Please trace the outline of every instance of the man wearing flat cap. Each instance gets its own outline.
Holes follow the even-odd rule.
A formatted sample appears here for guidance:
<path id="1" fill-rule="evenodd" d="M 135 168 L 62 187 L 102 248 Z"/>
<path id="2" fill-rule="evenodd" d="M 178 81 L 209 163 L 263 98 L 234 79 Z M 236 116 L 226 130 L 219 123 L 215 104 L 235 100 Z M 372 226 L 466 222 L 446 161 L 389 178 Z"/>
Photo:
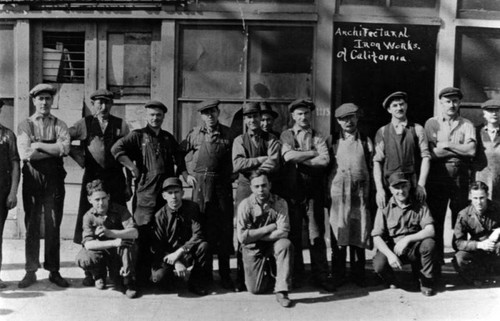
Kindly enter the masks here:
<path id="1" fill-rule="evenodd" d="M 391 122 L 378 130 L 375 137 L 374 176 L 374 180 L 377 192 L 376 197 L 377 204 L 379 208 L 385 207 L 389 194 L 387 179 L 393 173 L 398 171 L 410 174 L 412 186 L 416 194 L 417 200 L 423 202 L 426 198 L 426 184 L 430 166 L 430 156 L 427 138 L 423 127 L 419 124 L 409 121 L 407 117 L 408 101 L 408 97 L 405 92 L 397 91 L 385 98 L 383 106 L 391 116 Z"/>
<path id="2" fill-rule="evenodd" d="M 207 100 L 199 104 L 197 109 L 200 114 L 203 125 L 195 127 L 189 132 L 185 140 L 180 144 L 184 154 L 189 175 L 185 179 L 193 188 L 192 198 L 200 207 L 205 235 L 212 252 L 218 256 L 219 272 L 222 287 L 229 290 L 234 290 L 234 284 L 230 275 L 230 255 L 234 252 L 233 243 L 233 208 L 232 185 L 232 170 L 231 151 L 233 140 L 233 136 L 227 126 L 221 124 L 218 119 L 220 112 L 218 100 Z"/>
<path id="3" fill-rule="evenodd" d="M 278 118 L 279 114 L 275 111 L 274 111 L 269 103 L 265 102 L 261 102 L 260 104 L 261 114 L 261 127 L 264 132 L 267 132 L 272 134 L 279 138 L 280 136 L 280 132 L 275 131 L 274 128 L 274 123 L 277 118 Z"/>
<path id="4" fill-rule="evenodd" d="M 147 124 L 144 128 L 134 130 L 126 136 L 119 139 L 111 148 L 112 155 L 125 167 L 132 172 L 136 186 L 133 201 L 133 212 L 134 218 L 139 228 L 139 262 L 143 262 L 141 269 L 148 266 L 148 260 L 147 255 L 149 247 L 149 235 L 146 226 L 153 218 L 157 210 L 163 206 L 165 202 L 160 193 L 163 181 L 167 178 L 177 176 L 181 174 L 187 175 L 183 156 L 178 143 L 172 134 L 162 129 L 162 125 L 168 108 L 160 101 L 149 101 L 144 105 Z M 141 280 L 148 277 L 149 269 L 138 270 L 138 275 Z"/>
<path id="5" fill-rule="evenodd" d="M 87 116 L 76 122 L 69 130 L 70 136 L 72 140 L 79 140 L 84 153 L 83 162 L 81 165 L 84 169 L 77 220 L 73 239 L 75 243 L 80 244 L 82 240 L 82 221 L 85 214 L 91 206 L 87 199 L 87 194 L 86 187 L 88 183 L 98 179 L 105 183 L 109 192 L 111 202 L 125 206 L 131 195 L 131 190 L 129 184 L 127 184 L 122 165 L 111 155 L 111 148 L 116 141 L 129 133 L 129 128 L 126 122 L 122 119 L 110 114 L 113 103 L 113 92 L 106 89 L 99 89 L 90 95 L 92 115 Z M 94 283 L 91 274 L 88 273 L 83 281 L 84 285 L 90 286 Z"/>
<path id="6" fill-rule="evenodd" d="M 183 198 L 184 192 L 181 181 L 177 178 L 172 177 L 166 179 L 163 184 L 161 194 L 166 203 L 155 215 L 152 227 L 152 244 L 150 249 L 153 257 L 153 262 L 151 270 L 151 281 L 167 289 L 171 287 L 174 275 L 183 279 L 187 277 L 187 268 L 193 265 L 188 284 L 188 290 L 198 295 L 207 295 L 207 285 L 211 272 L 210 267 L 211 257 L 208 245 L 203 235 L 198 204 L 194 202 Z"/>
<path id="7" fill-rule="evenodd" d="M 377 251 L 373 259 L 374 270 L 389 287 L 394 288 L 398 286 L 393 269 L 402 269 L 404 263 L 411 263 L 414 274 L 419 276 L 421 293 L 426 296 L 435 295 L 434 286 L 436 276 L 434 271 L 435 261 L 434 221 L 428 207 L 423 203 L 418 201 L 410 194 L 411 184 L 411 178 L 403 172 L 394 172 L 388 179 L 389 186 L 392 196 L 385 207 L 378 208 L 372 233 L 373 241 Z"/>
<path id="8" fill-rule="evenodd" d="M 248 102 L 243 105 L 243 120 L 246 127 L 246 132 L 235 138 L 232 149 L 233 172 L 238 174 L 238 186 L 236 192 L 235 207 L 237 208 L 240 202 L 252 194 L 250 186 L 250 176 L 253 171 L 259 171 L 268 175 L 276 172 L 279 167 L 281 144 L 278 138 L 272 134 L 265 132 L 261 129 L 261 111 L 259 103 L 255 102 Z M 243 267 L 239 250 L 238 252 L 238 272 L 237 289 L 243 289 L 244 281 Z"/>
<path id="9" fill-rule="evenodd" d="M 483 116 L 486 123 L 479 126 L 476 130 L 477 144 L 476 151 L 476 155 L 473 162 L 473 167 L 475 179 L 483 182 L 487 185 L 490 192 L 490 199 L 500 204 L 500 116 L 500 100 L 488 100 L 482 104 Z"/>
<path id="10" fill-rule="evenodd" d="M 335 117 L 340 127 L 340 132 L 333 137 L 332 144 L 331 162 L 332 166 L 330 196 L 331 196 L 330 223 L 333 232 L 331 237 L 332 245 L 332 276 L 337 284 L 343 283 L 345 276 L 347 247 L 350 247 L 350 255 L 351 277 L 354 282 L 360 285 L 364 285 L 365 273 L 365 249 L 371 249 L 372 245 L 370 234 L 372 227 L 372 221 L 369 206 L 371 188 L 370 177 L 374 147 L 371 139 L 358 130 L 359 107 L 352 103 L 344 103 L 335 110 Z"/>
<path id="11" fill-rule="evenodd" d="M 289 207 L 290 224 L 291 230 L 289 236 L 295 249 L 294 258 L 294 279 L 295 287 L 299 285 L 304 275 L 304 266 L 302 252 L 302 228 L 303 220 L 307 220 L 309 233 L 311 264 L 313 282 L 318 286 L 329 292 L 334 291 L 333 282 L 328 277 L 328 265 L 324 235 L 325 231 L 324 216 L 326 178 L 326 170 L 330 160 L 328 149 L 325 139 L 321 134 L 311 128 L 311 115 L 315 108 L 314 103 L 308 99 L 297 99 L 289 105 L 289 110 L 294 121 L 293 127 L 282 132 L 280 139 L 282 143 L 282 154 L 284 161 L 284 167 L 283 171 L 288 179 L 285 192 Z"/>
<path id="12" fill-rule="evenodd" d="M 427 120 L 425 127 L 432 159 L 431 169 L 429 174 L 427 203 L 435 220 L 437 253 L 440 264 L 444 264 L 444 249 L 443 232 L 448 203 L 452 214 L 452 227 L 454 226 L 457 218 L 458 212 L 468 205 L 468 188 L 470 176 L 470 163 L 476 152 L 476 132 L 472 122 L 459 115 L 460 104 L 463 94 L 459 88 L 448 87 L 441 90 L 438 96 L 441 114 Z M 439 274 L 440 265 L 437 266 Z"/>
<path id="13" fill-rule="evenodd" d="M 20 157 L 23 162 L 23 202 L 25 213 L 26 235 L 26 274 L 18 286 L 24 288 L 29 286 L 36 282 L 36 272 L 40 265 L 39 259 L 40 245 L 40 226 L 43 215 L 45 234 L 44 268 L 50 272 L 48 280 L 61 287 L 68 287 L 69 283 L 59 275 L 60 261 L 60 226 L 62 218 L 65 193 L 64 181 L 66 174 L 63 165 L 63 157 L 68 155 L 70 144 L 70 138 L 67 126 L 64 122 L 51 114 L 51 109 L 57 89 L 50 84 L 38 84 L 29 92 L 36 110 L 33 115 L 22 121 L 18 126 L 18 146 Z"/>
<path id="14" fill-rule="evenodd" d="M 17 193 L 20 177 L 20 161 L 15 134 L 9 129 L 0 124 L 0 270 L 1 272 L 2 260 L 2 237 L 5 223 L 8 215 L 8 211 L 17 206 Z M 0 279 L 0 289 L 4 288 L 8 285 Z M 1 113 L 4 102 L 0 99 L 0 113 Z"/>

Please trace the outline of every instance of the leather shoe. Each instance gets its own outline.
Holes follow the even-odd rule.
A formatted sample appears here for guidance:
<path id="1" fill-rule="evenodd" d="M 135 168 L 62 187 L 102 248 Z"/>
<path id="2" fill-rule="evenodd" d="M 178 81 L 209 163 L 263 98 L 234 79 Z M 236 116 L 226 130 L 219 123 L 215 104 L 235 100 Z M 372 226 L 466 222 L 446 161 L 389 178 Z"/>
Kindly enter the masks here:
<path id="1" fill-rule="evenodd" d="M 236 286 L 235 287 L 235 292 L 243 292 L 247 291 L 246 285 L 242 282 L 237 282 Z"/>
<path id="2" fill-rule="evenodd" d="M 221 280 L 221 284 L 222 288 L 226 289 L 227 290 L 234 291 L 235 289 L 234 284 L 230 277 L 222 277 Z"/>
<path id="3" fill-rule="evenodd" d="M 88 287 L 93 286 L 95 285 L 95 281 L 91 273 L 87 272 L 85 272 L 85 277 L 82 281 L 82 285 Z"/>
<path id="4" fill-rule="evenodd" d="M 276 299 L 279 304 L 283 307 L 287 308 L 292 306 L 292 301 L 289 299 L 288 294 L 287 292 L 277 292 L 276 295 Z"/>
<path id="5" fill-rule="evenodd" d="M 204 296 L 208 294 L 207 288 L 206 290 L 205 288 L 192 284 L 191 283 L 188 287 L 188 289 L 190 292 L 200 296 Z"/>
<path id="6" fill-rule="evenodd" d="M 69 283 L 63 278 L 62 277 L 59 272 L 51 272 L 49 275 L 49 281 L 55 284 L 60 287 L 69 287 Z"/>
<path id="7" fill-rule="evenodd" d="M 421 289 L 421 293 L 425 296 L 431 296 L 435 295 L 435 291 L 432 288 L 424 286 L 421 286 L 420 291 Z"/>
<path id="8" fill-rule="evenodd" d="M 106 287 L 106 283 L 105 279 L 101 278 L 100 278 L 96 280 L 95 281 L 95 287 L 100 290 L 104 290 Z"/>
<path id="9" fill-rule="evenodd" d="M 37 280 L 37 278 L 35 272 L 26 272 L 26 273 L 22 280 L 18 283 L 18 287 L 21 288 L 25 288 L 30 286 L 36 282 Z"/>
<path id="10" fill-rule="evenodd" d="M 126 286 L 125 294 L 128 298 L 132 299 L 137 297 L 138 293 L 136 286 L 132 284 L 130 284 Z"/>

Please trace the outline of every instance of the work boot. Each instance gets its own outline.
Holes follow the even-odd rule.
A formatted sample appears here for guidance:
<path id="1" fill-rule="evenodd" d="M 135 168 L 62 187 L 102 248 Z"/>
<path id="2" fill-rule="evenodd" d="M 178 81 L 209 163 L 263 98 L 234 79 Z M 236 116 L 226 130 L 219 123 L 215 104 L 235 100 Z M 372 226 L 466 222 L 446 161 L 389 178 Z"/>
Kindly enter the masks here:
<path id="1" fill-rule="evenodd" d="M 128 276 L 123 278 L 123 284 L 125 288 L 125 294 L 128 298 L 132 299 L 137 297 L 138 293 L 136 283 L 133 277 Z"/>
<path id="2" fill-rule="evenodd" d="M 49 281 L 55 284 L 60 287 L 69 287 L 69 283 L 61 276 L 59 272 L 55 271 L 57 272 L 50 272 L 49 277 Z"/>
<path id="3" fill-rule="evenodd" d="M 95 281 L 91 273 L 87 271 L 85 271 L 85 277 L 82 281 L 82 285 L 86 287 L 94 286 L 95 285 Z"/>
<path id="4" fill-rule="evenodd" d="M 208 294 L 208 290 L 205 288 L 200 286 L 193 283 L 190 283 L 188 286 L 188 290 L 192 293 L 193 293 L 199 296 L 204 296 Z"/>
<path id="5" fill-rule="evenodd" d="M 26 273 L 22 280 L 18 283 L 18 287 L 21 288 L 26 288 L 30 286 L 36 282 L 37 280 L 36 273 L 31 271 L 32 272 L 28 271 L 30 272 L 26 272 Z"/>
<path id="6" fill-rule="evenodd" d="M 292 306 L 292 302 L 289 298 L 288 296 L 288 292 L 282 291 L 284 292 L 277 292 L 276 295 L 276 299 L 279 304 L 283 307 L 287 308 Z"/>
<path id="7" fill-rule="evenodd" d="M 103 278 L 97 278 L 95 281 L 95 288 L 99 289 L 100 290 L 104 290 L 106 287 L 106 280 Z"/>

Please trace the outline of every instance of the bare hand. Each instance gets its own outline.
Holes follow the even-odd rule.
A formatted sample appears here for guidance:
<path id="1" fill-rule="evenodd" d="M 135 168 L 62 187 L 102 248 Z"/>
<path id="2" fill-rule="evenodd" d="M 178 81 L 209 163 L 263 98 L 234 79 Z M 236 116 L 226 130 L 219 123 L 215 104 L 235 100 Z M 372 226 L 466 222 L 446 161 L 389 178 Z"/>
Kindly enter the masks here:
<path id="1" fill-rule="evenodd" d="M 180 255 L 180 253 L 179 251 L 175 251 L 175 252 L 169 254 L 164 257 L 164 262 L 168 263 L 166 264 L 174 265 L 178 259 Z"/>
<path id="2" fill-rule="evenodd" d="M 486 251 L 490 252 L 494 250 L 495 250 L 495 242 L 491 241 L 490 239 L 486 239 L 486 240 L 479 242 L 477 245 L 478 248 L 483 250 Z"/>
<path id="3" fill-rule="evenodd" d="M 134 166 L 128 169 L 131 171 L 132 175 L 135 179 L 138 179 L 140 176 L 140 172 L 138 168 L 134 165 Z"/>
<path id="4" fill-rule="evenodd" d="M 497 242 L 499 240 L 500 234 L 500 228 L 498 228 L 494 230 L 490 235 L 488 239 L 494 242 Z"/>
<path id="5" fill-rule="evenodd" d="M 31 143 L 30 147 L 34 150 L 39 150 L 40 146 L 40 143 L 36 142 L 32 142 L 34 143 Z"/>
<path id="6" fill-rule="evenodd" d="M 9 210 L 15 207 L 16 207 L 17 203 L 17 197 L 16 193 L 12 193 L 11 191 L 8 196 L 6 202 L 7 209 Z"/>
<path id="7" fill-rule="evenodd" d="M 110 231 L 105 227 L 101 225 L 99 227 L 98 225 L 95 231 L 95 234 L 99 237 L 110 237 Z"/>
<path id="8" fill-rule="evenodd" d="M 174 274 L 178 277 L 185 279 L 186 279 L 187 275 L 187 270 L 186 266 L 182 263 L 178 261 L 176 262 L 175 263 L 175 267 Z"/>
<path id="9" fill-rule="evenodd" d="M 388 257 L 388 261 L 389 265 L 393 268 L 399 269 L 401 270 L 403 266 L 403 265 L 399 258 L 394 254 Z"/>
<path id="10" fill-rule="evenodd" d="M 261 164 L 265 162 L 266 160 L 267 162 L 268 157 L 266 156 L 261 156 L 257 157 L 259 163 L 261 163 Z"/>
<path id="11" fill-rule="evenodd" d="M 191 175 L 187 175 L 185 179 L 187 184 L 188 184 L 193 187 L 195 187 L 197 183 L 197 181 L 195 177 Z"/>
<path id="12" fill-rule="evenodd" d="M 409 243 L 407 239 L 405 238 L 404 238 L 397 242 L 394 248 L 394 253 L 399 256 L 403 254 L 404 250 L 406 249 Z"/>
<path id="13" fill-rule="evenodd" d="M 417 185 L 416 192 L 416 196 L 417 200 L 421 203 L 425 202 L 426 198 L 426 192 L 425 187 L 421 186 L 422 185 Z"/>
<path id="14" fill-rule="evenodd" d="M 447 141 L 440 141 L 442 142 L 438 142 L 436 145 L 436 147 L 443 149 L 447 149 L 449 146 L 449 142 Z"/>
<path id="15" fill-rule="evenodd" d="M 376 196 L 376 202 L 378 207 L 380 208 L 384 208 L 386 205 L 386 194 L 384 190 L 382 189 L 379 191 L 377 191 Z"/>

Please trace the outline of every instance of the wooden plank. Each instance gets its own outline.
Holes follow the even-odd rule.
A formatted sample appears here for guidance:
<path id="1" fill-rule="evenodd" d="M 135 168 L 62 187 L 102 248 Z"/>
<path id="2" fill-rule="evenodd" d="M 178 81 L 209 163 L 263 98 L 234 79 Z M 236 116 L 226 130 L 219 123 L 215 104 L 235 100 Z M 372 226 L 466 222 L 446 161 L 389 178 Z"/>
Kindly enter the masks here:
<path id="1" fill-rule="evenodd" d="M 98 61 L 98 53 L 97 27 L 97 23 L 86 23 L 85 40 L 85 70 L 84 93 L 84 99 L 86 108 L 84 114 L 87 115 L 91 113 L 90 109 L 91 107 L 90 96 L 94 90 L 98 87 L 98 73 L 97 66 L 99 66 Z"/>
<path id="2" fill-rule="evenodd" d="M 162 127 L 175 135 L 180 133 L 177 118 L 178 120 L 178 113 L 175 101 L 176 96 L 175 89 L 175 80 L 177 72 L 175 67 L 176 63 L 175 59 L 176 47 L 176 28 L 175 21 L 169 20 L 163 20 L 161 26 L 161 46 L 160 83 L 162 87 L 160 91 L 156 93 L 157 94 L 151 98 L 162 101 L 169 109 L 164 123 Z"/>
<path id="3" fill-rule="evenodd" d="M 107 57 L 108 45 L 108 24 L 99 24 L 97 32 L 97 36 L 98 40 L 97 47 L 98 48 L 96 53 L 97 57 L 96 59 L 98 71 L 97 72 L 98 77 L 97 78 L 97 88 L 107 88 L 107 61 L 108 55 Z"/>

